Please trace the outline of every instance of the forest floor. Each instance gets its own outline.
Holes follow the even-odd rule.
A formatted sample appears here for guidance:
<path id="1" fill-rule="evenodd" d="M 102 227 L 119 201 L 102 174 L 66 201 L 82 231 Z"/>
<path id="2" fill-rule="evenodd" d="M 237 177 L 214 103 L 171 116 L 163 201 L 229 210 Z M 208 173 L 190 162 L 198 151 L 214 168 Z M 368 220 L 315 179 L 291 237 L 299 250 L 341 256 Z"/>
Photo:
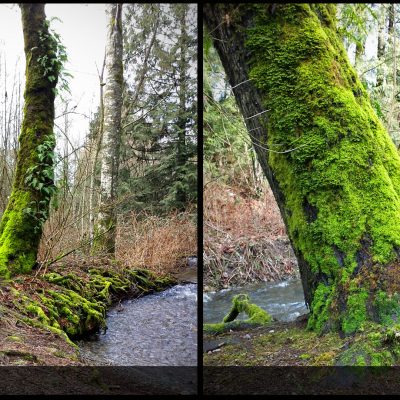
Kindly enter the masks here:
<path id="1" fill-rule="evenodd" d="M 205 188 L 204 195 L 204 264 L 203 273 L 204 291 L 213 291 L 260 281 L 269 282 L 299 277 L 296 258 L 290 245 L 280 213 L 270 188 L 264 185 L 262 195 L 256 195 L 248 190 L 236 185 L 227 185 L 211 181 Z"/>
<path id="2" fill-rule="evenodd" d="M 56 312 L 60 312 L 54 319 L 46 320 L 37 306 L 43 310 L 44 314 L 50 316 L 55 310 L 48 306 L 41 296 L 42 292 L 48 296 L 51 291 L 62 293 L 65 288 L 61 285 L 47 280 L 48 274 L 57 273 L 65 277 L 72 276 L 79 277 L 84 281 L 89 282 L 91 278 L 88 268 L 116 272 L 115 264 L 111 266 L 106 264 L 104 260 L 90 263 L 83 261 L 79 264 L 65 266 L 55 265 L 50 269 L 37 274 L 18 276 L 7 286 L 3 286 L 0 290 L 0 365 L 14 366 L 19 365 L 65 366 L 80 365 L 86 365 L 86 361 L 80 356 L 78 348 L 61 333 L 51 329 L 58 325 L 63 329 L 68 331 L 68 328 L 79 329 L 68 320 L 69 316 L 67 311 L 63 313 L 63 307 L 72 305 L 59 303 L 56 307 Z M 181 283 L 196 283 L 196 268 L 178 266 L 174 272 L 170 274 L 149 279 L 147 286 L 142 282 L 133 286 L 127 290 L 120 291 L 111 285 L 110 296 L 106 306 L 110 306 L 122 299 L 135 297 L 144 293 L 165 289 L 172 284 Z M 83 319 L 89 317 L 78 304 L 68 310 Z M 98 325 L 93 322 L 93 331 L 90 326 L 83 326 L 83 322 L 78 322 L 82 327 L 82 337 L 95 331 Z M 79 301 L 93 300 L 81 293 L 82 297 Z M 86 327 L 90 330 L 85 332 Z"/>
<path id="3" fill-rule="evenodd" d="M 335 358 L 343 348 L 349 346 L 351 339 L 340 339 L 337 334 L 328 334 L 320 337 L 315 333 L 306 330 L 307 318 L 303 316 L 293 322 L 274 322 L 266 326 L 236 330 L 216 335 L 205 334 L 203 342 L 204 364 L 208 366 L 323 366 L 330 366 Z"/>
<path id="4" fill-rule="evenodd" d="M 195 267 L 178 266 L 172 274 L 157 275 L 144 270 L 127 269 L 117 263 L 101 259 L 86 260 L 81 259 L 79 263 L 55 264 L 45 270 L 34 271 L 30 274 L 18 276 L 0 288 L 0 365 L 2 369 L 2 380 L 0 384 L 0 391 L 4 394 L 155 394 L 178 394 L 187 390 L 191 393 L 194 389 L 192 381 L 196 371 L 186 371 L 189 376 L 181 387 L 174 387 L 174 379 L 170 379 L 160 370 L 150 372 L 140 368 L 96 366 L 89 360 L 85 360 L 80 353 L 78 346 L 66 336 L 65 332 L 78 333 L 76 339 L 84 338 L 86 334 L 93 333 L 102 328 L 107 308 L 118 301 L 165 289 L 173 284 L 191 282 L 195 280 Z M 97 306 L 102 311 L 99 320 L 94 320 L 90 314 L 95 311 Z M 62 301 L 52 304 L 51 299 L 57 299 L 59 295 L 63 296 Z M 11 368 L 17 366 L 33 366 L 36 368 Z M 76 297 L 76 303 L 71 304 L 69 299 Z M 183 380 L 185 371 L 174 371 L 181 373 Z M 101 282 L 111 283 L 102 286 Z M 76 338 L 69 333 L 73 341 Z"/>
<path id="5" fill-rule="evenodd" d="M 188 257 L 197 255 L 197 247 L 195 215 L 192 211 L 163 217 L 148 215 L 140 218 L 134 213 L 118 227 L 116 260 L 112 260 L 108 257 L 93 257 L 85 255 L 86 250 L 74 252 L 62 260 L 47 267 L 42 266 L 29 274 L 13 277 L 12 281 L 0 282 L 0 365 L 5 366 L 27 365 L 46 366 L 84 366 L 88 362 L 80 355 L 78 347 L 70 340 L 80 339 L 104 327 L 106 312 L 111 305 L 121 300 L 164 289 L 175 283 L 196 282 L 194 268 L 188 268 Z M 65 233 L 49 251 L 45 240 L 41 242 L 39 257 L 56 258 L 57 254 L 61 254 L 80 247 L 76 239 L 76 233 L 72 230 Z M 47 236 L 51 237 L 51 227 L 47 226 Z"/>
<path id="6" fill-rule="evenodd" d="M 372 324 L 363 331 L 355 335 L 343 337 L 334 332 L 320 335 L 306 329 L 307 317 L 305 314 L 293 322 L 273 322 L 265 326 L 240 329 L 216 335 L 203 334 L 204 394 L 343 394 L 398 394 L 400 390 L 400 372 L 399 343 L 397 339 L 398 331 L 385 328 Z"/>
<path id="7" fill-rule="evenodd" d="M 101 258 L 80 258 L 73 262 L 59 263 L 34 271 L 30 274 L 17 276 L 11 281 L 2 283 L 0 287 L 0 365 L 2 369 L 2 380 L 0 384 L 0 391 L 4 394 L 93 394 L 99 395 L 120 394 L 164 394 L 191 393 L 195 390 L 193 382 L 194 370 L 178 371 L 183 381 L 181 386 L 177 387 L 175 382 L 178 378 L 168 379 L 167 370 L 149 371 L 143 368 L 92 365 L 93 361 L 85 360 L 74 341 L 104 328 L 106 310 L 120 300 L 136 297 L 165 289 L 177 283 L 196 282 L 196 266 L 189 267 L 178 261 L 175 270 L 162 273 L 154 273 L 147 270 L 129 268 L 121 263 Z M 35 368 L 12 368 L 17 366 L 34 366 Z"/>

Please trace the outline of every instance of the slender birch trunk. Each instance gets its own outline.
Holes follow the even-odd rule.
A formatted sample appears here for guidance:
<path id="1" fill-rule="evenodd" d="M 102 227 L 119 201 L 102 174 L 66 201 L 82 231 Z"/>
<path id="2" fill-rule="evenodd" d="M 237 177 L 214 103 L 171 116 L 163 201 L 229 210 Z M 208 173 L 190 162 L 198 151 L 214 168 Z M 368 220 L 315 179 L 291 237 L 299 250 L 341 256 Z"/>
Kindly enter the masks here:
<path id="1" fill-rule="evenodd" d="M 96 191 L 96 167 L 98 162 L 99 156 L 102 140 L 103 133 L 104 113 L 103 90 L 104 84 L 103 79 L 104 77 L 105 59 L 104 57 L 101 73 L 99 73 L 100 95 L 100 105 L 99 124 L 99 128 L 96 136 L 92 140 L 90 151 L 90 160 L 89 164 L 90 168 L 89 201 L 89 239 L 92 246 L 93 244 L 94 235 L 95 217 Z"/>
<path id="2" fill-rule="evenodd" d="M 95 240 L 94 241 L 94 248 L 111 254 L 115 253 L 116 215 L 116 209 L 115 204 L 117 192 L 119 160 L 119 154 L 121 138 L 121 120 L 123 76 L 122 53 L 123 46 L 122 37 L 122 4 L 109 4 L 106 11 L 109 19 L 106 52 L 106 75 L 104 99 L 104 121 L 102 147 L 102 160 L 100 190 L 100 208 Z"/>

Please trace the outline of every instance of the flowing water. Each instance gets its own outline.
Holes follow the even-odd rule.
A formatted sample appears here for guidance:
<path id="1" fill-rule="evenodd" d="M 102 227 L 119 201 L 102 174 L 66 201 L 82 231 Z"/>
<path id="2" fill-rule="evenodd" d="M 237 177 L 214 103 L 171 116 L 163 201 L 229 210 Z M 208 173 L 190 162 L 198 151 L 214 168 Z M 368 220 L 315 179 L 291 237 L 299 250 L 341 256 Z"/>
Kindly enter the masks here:
<path id="1" fill-rule="evenodd" d="M 161 292 L 122 302 L 121 305 L 110 309 L 107 318 L 107 324 L 108 328 L 105 334 L 95 334 L 91 340 L 79 341 L 79 345 L 82 357 L 91 364 L 103 365 L 105 364 L 125 366 L 166 366 L 197 366 L 197 284 L 180 284 Z"/>
<path id="2" fill-rule="evenodd" d="M 233 296 L 242 293 L 248 294 L 251 302 L 255 303 L 266 311 L 279 321 L 293 321 L 298 317 L 308 312 L 305 303 L 301 280 L 296 279 L 281 282 L 267 283 L 260 283 L 250 284 L 243 287 L 222 290 L 217 292 L 204 293 L 203 298 L 203 317 L 205 323 L 213 323 L 220 322 L 230 309 Z M 237 319 L 244 319 L 249 318 L 241 312 Z"/>

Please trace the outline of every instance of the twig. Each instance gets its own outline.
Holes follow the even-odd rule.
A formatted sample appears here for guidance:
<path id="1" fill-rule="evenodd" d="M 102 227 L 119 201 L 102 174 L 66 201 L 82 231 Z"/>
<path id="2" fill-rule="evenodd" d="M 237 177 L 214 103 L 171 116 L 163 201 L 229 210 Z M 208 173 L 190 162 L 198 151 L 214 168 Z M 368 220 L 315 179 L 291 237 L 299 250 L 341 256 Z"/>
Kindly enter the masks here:
<path id="1" fill-rule="evenodd" d="M 64 258 L 74 252 L 90 244 L 91 240 L 92 239 L 87 239 L 89 240 L 84 241 L 81 245 L 57 257 L 51 261 L 42 264 L 46 264 L 46 268 L 58 261 Z M 107 230 L 97 235 L 94 239 L 95 240 L 109 232 L 112 228 L 113 230 L 113 226 L 110 226 Z M 40 270 L 41 266 L 39 269 Z"/>

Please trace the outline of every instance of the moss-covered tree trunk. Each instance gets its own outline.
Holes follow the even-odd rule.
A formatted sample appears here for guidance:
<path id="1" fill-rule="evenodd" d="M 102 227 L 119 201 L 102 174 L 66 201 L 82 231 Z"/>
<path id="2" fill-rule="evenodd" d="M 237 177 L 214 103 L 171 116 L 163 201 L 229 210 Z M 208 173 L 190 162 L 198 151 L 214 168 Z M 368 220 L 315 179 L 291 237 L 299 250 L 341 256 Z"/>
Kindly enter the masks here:
<path id="1" fill-rule="evenodd" d="M 274 193 L 298 261 L 306 300 L 310 308 L 309 327 L 318 331 L 337 330 L 346 334 L 354 333 L 366 320 L 390 325 L 400 317 L 399 297 L 400 285 L 400 159 L 395 147 L 373 110 L 368 96 L 350 63 L 336 30 L 335 18 L 336 10 L 333 4 L 276 4 L 209 4 L 204 6 L 204 18 L 223 64 L 264 172 Z"/>
<path id="2" fill-rule="evenodd" d="M 107 6 L 108 24 L 108 28 L 106 52 L 106 72 L 104 100 L 104 118 L 102 143 L 100 191 L 100 209 L 94 244 L 94 248 L 108 253 L 113 254 L 115 250 L 116 216 L 116 203 L 118 179 L 119 159 L 121 136 L 121 120 L 122 98 L 123 71 L 122 56 L 123 45 L 122 38 L 122 4 L 111 4 Z"/>
<path id="3" fill-rule="evenodd" d="M 55 141 L 53 132 L 55 88 L 57 83 L 59 65 L 56 58 L 54 40 L 49 33 L 44 10 L 44 4 L 20 4 L 24 37 L 24 49 L 26 57 L 26 78 L 24 98 L 24 113 L 21 131 L 19 138 L 19 147 L 16 171 L 11 195 L 0 225 L 0 276 L 8 276 L 18 273 L 30 271 L 36 263 L 37 251 L 42 230 L 42 226 L 48 215 L 50 196 L 54 188 L 53 175 L 53 152 Z"/>

